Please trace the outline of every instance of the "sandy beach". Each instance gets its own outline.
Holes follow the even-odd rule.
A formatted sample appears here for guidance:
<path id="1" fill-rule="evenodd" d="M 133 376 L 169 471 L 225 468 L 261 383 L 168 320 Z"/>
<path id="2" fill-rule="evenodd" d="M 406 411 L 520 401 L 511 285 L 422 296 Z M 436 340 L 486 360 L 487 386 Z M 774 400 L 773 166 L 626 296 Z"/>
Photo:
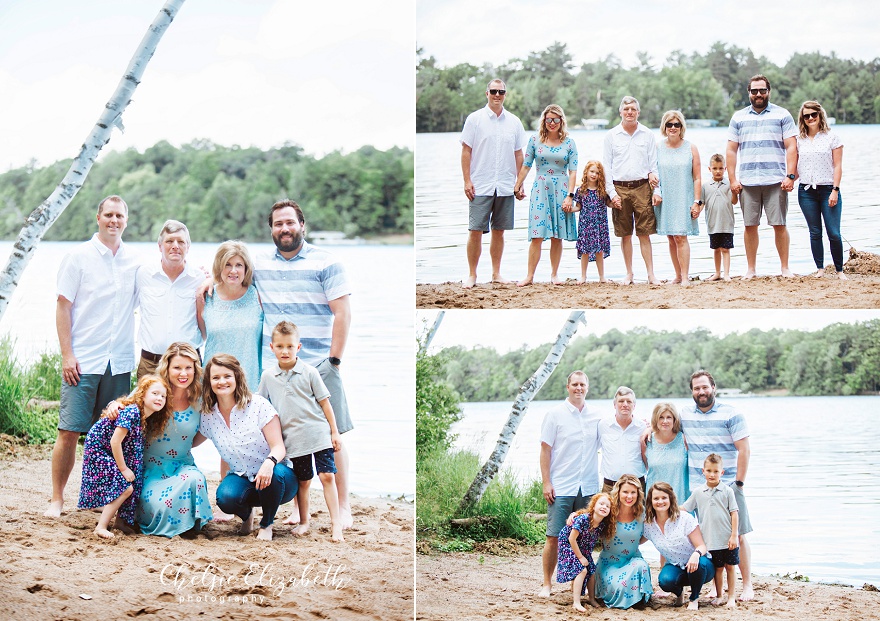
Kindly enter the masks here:
<path id="1" fill-rule="evenodd" d="M 55 619 L 91 621 L 145 616 L 152 619 L 365 619 L 401 620 L 413 618 L 413 507 L 411 503 L 371 498 L 353 498 L 354 528 L 345 531 L 345 543 L 334 544 L 329 541 L 329 517 L 324 506 L 320 484 L 312 486 L 312 530 L 303 538 L 294 538 L 280 521 L 287 515 L 285 506 L 278 514 L 274 541 L 266 544 L 235 534 L 241 521 L 208 524 L 196 540 L 120 534 L 108 543 L 92 535 L 99 514 L 74 509 L 80 485 L 81 457 L 67 486 L 65 512 L 59 520 L 41 517 L 51 495 L 49 447 L 22 446 L 7 436 L 0 438 L 0 503 L 5 517 L 0 523 L 0 577 L 0 610 L 20 621 Z M 217 482 L 209 479 L 213 509 Z"/>
<path id="2" fill-rule="evenodd" d="M 589 609 L 583 614 L 571 609 L 572 601 L 569 584 L 554 585 L 550 600 L 538 598 L 536 594 L 541 585 L 540 547 L 533 549 L 514 549 L 512 555 L 501 556 L 487 552 L 436 554 L 417 554 L 417 620 L 434 621 L 474 619 L 543 621 L 584 617 L 609 621 L 632 621 L 646 619 L 696 618 L 731 621 L 771 620 L 775 621 L 815 619 L 839 621 L 858 621 L 880 618 L 880 592 L 854 588 L 803 582 L 784 578 L 752 576 L 757 598 L 752 602 L 740 602 L 735 610 L 713 607 L 705 593 L 700 599 L 700 610 L 695 613 L 671 605 L 674 597 L 654 599 L 644 610 Z M 655 584 L 658 567 L 652 566 L 651 571 Z"/>

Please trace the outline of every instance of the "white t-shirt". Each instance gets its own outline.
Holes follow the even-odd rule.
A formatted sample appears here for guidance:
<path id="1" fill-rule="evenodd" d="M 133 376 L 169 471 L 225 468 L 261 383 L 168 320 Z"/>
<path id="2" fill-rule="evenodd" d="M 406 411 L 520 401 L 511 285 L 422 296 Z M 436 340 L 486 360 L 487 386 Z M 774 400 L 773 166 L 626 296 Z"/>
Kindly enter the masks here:
<path id="1" fill-rule="evenodd" d="M 598 461 L 598 425 L 600 418 L 586 406 L 580 411 L 566 399 L 547 413 L 542 424 L 540 441 L 551 447 L 550 479 L 557 496 L 576 496 L 579 490 L 585 496 L 599 492 Z"/>
<path id="2" fill-rule="evenodd" d="M 615 416 L 611 416 L 599 424 L 602 452 L 602 474 L 604 478 L 616 481 L 624 474 L 632 474 L 639 478 L 646 475 L 647 469 L 641 457 L 640 435 L 646 426 L 645 421 L 636 418 L 624 429 L 618 424 Z"/>
<path id="3" fill-rule="evenodd" d="M 516 165 L 515 152 L 523 149 L 527 143 L 527 137 L 520 119 L 505 109 L 498 116 L 487 106 L 472 113 L 466 119 L 459 142 L 472 148 L 470 172 L 476 196 L 491 196 L 497 192 L 497 196 L 512 196 L 518 170 Z"/>
<path id="4" fill-rule="evenodd" d="M 165 274 L 160 261 L 138 267 L 136 278 L 141 317 L 138 339 L 140 348 L 152 353 L 163 354 L 170 344 L 179 341 L 185 341 L 198 348 L 202 343 L 202 336 L 197 324 L 195 295 L 196 291 L 205 279 L 204 273 L 196 267 L 187 264 L 181 274 L 173 281 Z"/>

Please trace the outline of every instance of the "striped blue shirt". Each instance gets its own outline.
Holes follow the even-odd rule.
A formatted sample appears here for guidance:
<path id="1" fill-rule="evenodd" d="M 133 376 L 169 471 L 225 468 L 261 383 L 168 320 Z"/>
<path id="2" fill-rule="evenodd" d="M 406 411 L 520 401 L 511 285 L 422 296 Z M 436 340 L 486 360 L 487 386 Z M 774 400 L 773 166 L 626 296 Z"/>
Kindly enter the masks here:
<path id="1" fill-rule="evenodd" d="M 733 443 L 749 436 L 749 430 L 744 416 L 733 407 L 716 401 L 708 412 L 703 412 L 695 405 L 681 408 L 681 425 L 688 447 L 688 470 L 690 489 L 695 490 L 706 483 L 702 471 L 705 459 L 711 452 L 722 456 L 724 473 L 722 477 L 722 483 L 729 484 L 736 480 L 738 451 Z"/>
<path id="2" fill-rule="evenodd" d="M 771 185 L 784 181 L 786 174 L 785 150 L 784 139 L 798 136 L 798 129 L 787 109 L 768 102 L 767 107 L 759 114 L 749 106 L 734 113 L 729 124 L 728 140 L 739 143 L 738 160 L 738 179 L 745 186 Z"/>
<path id="3" fill-rule="evenodd" d="M 279 321 L 285 320 L 293 322 L 299 329 L 302 348 L 298 355 L 308 364 L 316 366 L 328 358 L 331 343 L 334 318 L 328 302 L 352 293 L 343 266 L 329 252 L 315 247 L 304 241 L 300 252 L 288 261 L 276 250 L 261 255 L 255 258 L 254 281 L 263 305 L 264 317 L 262 343 L 263 368 L 270 369 L 276 364 L 276 359 L 270 347 L 272 331 Z"/>

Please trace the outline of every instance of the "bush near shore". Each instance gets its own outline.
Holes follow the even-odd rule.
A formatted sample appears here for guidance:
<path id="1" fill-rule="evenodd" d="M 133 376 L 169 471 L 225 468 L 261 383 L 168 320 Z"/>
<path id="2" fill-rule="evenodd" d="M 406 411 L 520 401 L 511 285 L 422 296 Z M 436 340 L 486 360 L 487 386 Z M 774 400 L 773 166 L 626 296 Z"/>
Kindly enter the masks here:
<path id="1" fill-rule="evenodd" d="M 44 352 L 36 362 L 26 367 L 16 361 L 13 351 L 13 342 L 7 335 L 0 339 L 0 432 L 22 438 L 31 444 L 42 444 L 55 441 L 58 419 L 58 409 L 56 405 L 60 398 L 61 356 L 56 352 Z"/>

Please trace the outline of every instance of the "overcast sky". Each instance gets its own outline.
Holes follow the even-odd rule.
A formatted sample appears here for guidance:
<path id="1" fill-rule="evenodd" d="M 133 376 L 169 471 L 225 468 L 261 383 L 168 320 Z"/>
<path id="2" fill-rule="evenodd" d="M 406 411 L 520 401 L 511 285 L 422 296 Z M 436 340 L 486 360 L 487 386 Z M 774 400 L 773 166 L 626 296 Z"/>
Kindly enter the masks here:
<path id="1" fill-rule="evenodd" d="M 202 137 L 224 145 L 273 147 L 288 141 L 302 145 L 309 154 L 319 155 L 338 149 L 348 152 L 368 143 L 383 149 L 396 145 L 413 148 L 414 140 L 414 3 L 410 0 L 385 0 L 381 3 L 346 0 L 330 4 L 277 0 L 188 0 L 165 33 L 123 118 L 125 135 L 116 131 L 106 149 L 145 148 L 164 138 L 176 146 Z M 116 87 L 135 50 L 164 3 L 160 0 L 1 0 L 0 15 L 0 173 L 36 158 L 41 165 L 75 156 Z"/>
<path id="2" fill-rule="evenodd" d="M 851 323 L 880 318 L 880 310 L 749 310 L 635 310 L 586 310 L 586 325 L 579 328 L 576 336 L 592 334 L 602 335 L 613 328 L 623 331 L 642 326 L 659 331 L 688 331 L 702 326 L 717 335 L 745 332 L 754 328 L 765 330 L 776 328 L 813 331 L 833 323 Z M 448 310 L 432 342 L 431 351 L 455 345 L 475 346 L 480 345 L 492 347 L 503 354 L 524 345 L 532 347 L 555 340 L 565 320 L 570 314 L 570 310 Z M 432 325 L 439 311 L 417 311 L 417 331 L 422 332 L 424 319 Z"/>
<path id="3" fill-rule="evenodd" d="M 628 68 L 636 63 L 636 51 L 648 51 L 658 69 L 673 50 L 706 53 L 713 42 L 719 41 L 750 49 L 759 57 L 763 55 L 778 66 L 784 64 L 794 52 L 836 52 L 839 57 L 871 60 L 879 56 L 876 2 L 865 0 L 847 0 L 832 3 L 816 0 L 775 0 L 771 2 L 747 3 L 722 0 L 634 0 L 618 2 L 590 0 L 560 0 L 543 3 L 521 0 L 418 0 L 417 5 L 417 45 L 444 67 L 466 62 L 479 66 L 486 62 L 497 64 L 545 49 L 555 41 L 566 43 L 576 65 L 597 60 L 613 52 Z"/>

